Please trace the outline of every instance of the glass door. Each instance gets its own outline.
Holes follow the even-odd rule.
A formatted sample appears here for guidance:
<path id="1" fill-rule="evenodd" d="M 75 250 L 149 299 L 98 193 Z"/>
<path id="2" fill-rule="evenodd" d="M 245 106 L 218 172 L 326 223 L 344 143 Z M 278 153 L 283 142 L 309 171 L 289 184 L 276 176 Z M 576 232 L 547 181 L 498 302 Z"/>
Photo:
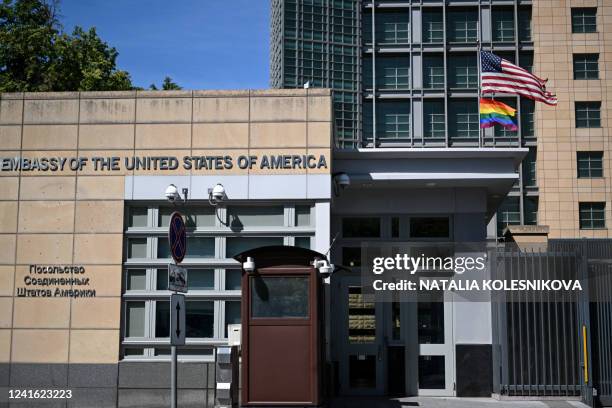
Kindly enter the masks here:
<path id="1" fill-rule="evenodd" d="M 342 313 L 341 326 L 341 344 L 339 368 L 340 372 L 340 392 L 344 395 L 383 395 L 385 391 L 385 372 L 386 350 L 382 342 L 382 330 L 383 310 L 382 303 L 369 302 L 364 299 L 359 276 L 345 276 L 340 283 L 340 296 L 336 298 L 335 302 L 342 302 L 340 309 Z"/>
<path id="2" fill-rule="evenodd" d="M 426 396 L 455 396 L 454 374 L 455 370 L 455 363 L 453 343 L 452 310 L 451 292 L 439 292 L 432 295 L 431 301 L 418 303 L 417 311 L 419 351 L 418 366 L 418 394 Z"/>

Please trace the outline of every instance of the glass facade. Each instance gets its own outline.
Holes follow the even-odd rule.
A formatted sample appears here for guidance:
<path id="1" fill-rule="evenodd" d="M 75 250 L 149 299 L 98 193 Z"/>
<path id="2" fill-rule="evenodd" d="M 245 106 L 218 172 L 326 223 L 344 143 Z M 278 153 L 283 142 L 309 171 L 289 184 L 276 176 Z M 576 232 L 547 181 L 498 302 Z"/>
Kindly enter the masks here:
<path id="1" fill-rule="evenodd" d="M 311 239 L 315 234 L 312 204 L 265 204 L 255 205 L 250 204 L 217 208 L 217 215 L 211 206 L 190 205 L 179 209 L 185 216 L 188 237 L 187 254 L 182 265 L 188 269 L 188 292 L 186 296 L 186 325 L 187 345 L 181 348 L 181 358 L 198 359 L 212 359 L 212 346 L 225 344 L 227 340 L 227 324 L 240 323 L 241 273 L 238 263 L 232 259 L 234 255 L 248 249 L 268 245 L 292 245 L 310 248 Z M 177 207 L 133 204 L 126 207 L 125 252 L 123 280 L 123 334 L 121 351 L 124 359 L 147 359 L 159 356 L 168 356 L 169 316 L 168 265 L 171 261 L 167 238 L 168 217 Z"/>
<path id="2" fill-rule="evenodd" d="M 342 147 L 351 147 L 358 136 L 359 100 L 358 96 L 361 89 L 359 77 L 359 52 L 361 35 L 367 32 L 361 33 L 358 17 L 361 13 L 359 3 L 351 0 L 273 0 L 272 5 L 271 36 L 271 86 L 277 88 L 302 88 L 307 82 L 314 87 L 326 87 L 334 89 L 335 130 L 337 144 Z M 388 39 L 394 38 L 397 42 L 407 35 L 405 23 L 391 15 L 391 20 L 384 22 L 383 35 L 387 29 Z"/>
<path id="3" fill-rule="evenodd" d="M 416 6 L 410 2 L 388 2 L 383 5 L 367 1 L 327 0 L 274 0 L 272 16 L 272 87 L 301 87 L 309 80 L 313 86 L 334 88 L 335 108 L 335 147 L 341 149 L 388 147 L 519 147 L 536 148 L 535 107 L 533 101 L 513 96 L 504 96 L 504 101 L 518 109 L 518 131 L 509 131 L 499 127 L 480 130 L 478 107 L 478 67 L 477 42 L 480 30 L 482 48 L 494 49 L 497 54 L 531 71 L 533 66 L 532 5 L 525 3 L 510 4 L 502 0 L 492 0 L 488 9 L 469 3 L 451 5 L 437 2 Z M 531 180 L 517 183 L 513 193 L 519 195 L 537 197 L 538 191 L 534 172 L 520 170 L 521 175 L 530 174 Z M 587 31 L 592 21 L 589 9 L 574 9 L 573 21 L 584 25 Z M 524 221 L 527 217 L 523 214 L 519 219 Z M 523 206 L 519 206 L 519 214 L 523 212 Z"/>

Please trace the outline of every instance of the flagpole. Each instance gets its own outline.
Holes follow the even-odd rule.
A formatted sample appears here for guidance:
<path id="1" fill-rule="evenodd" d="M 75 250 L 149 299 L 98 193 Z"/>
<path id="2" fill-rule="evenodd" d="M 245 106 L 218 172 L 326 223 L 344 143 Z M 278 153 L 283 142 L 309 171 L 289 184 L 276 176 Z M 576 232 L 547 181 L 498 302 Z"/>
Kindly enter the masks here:
<path id="1" fill-rule="evenodd" d="M 478 86 L 477 90 L 478 94 L 478 108 L 479 116 L 478 114 L 479 130 L 479 147 L 483 147 L 483 133 L 484 129 L 480 128 L 480 109 L 481 87 L 481 73 L 482 69 L 481 54 L 481 46 L 482 48 L 481 39 L 481 7 L 479 2 L 478 10 L 479 16 L 478 14 L 477 37 L 477 45 L 478 75 Z"/>

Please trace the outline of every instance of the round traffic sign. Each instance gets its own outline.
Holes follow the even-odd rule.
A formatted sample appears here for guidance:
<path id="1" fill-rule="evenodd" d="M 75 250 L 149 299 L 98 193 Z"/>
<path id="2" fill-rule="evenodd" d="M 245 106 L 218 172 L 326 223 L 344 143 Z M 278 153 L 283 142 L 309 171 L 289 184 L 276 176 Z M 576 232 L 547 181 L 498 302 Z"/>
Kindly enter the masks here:
<path id="1" fill-rule="evenodd" d="M 171 214 L 168 235 L 169 245 L 172 258 L 178 263 L 182 262 L 186 254 L 187 248 L 186 229 L 182 214 L 176 211 Z"/>

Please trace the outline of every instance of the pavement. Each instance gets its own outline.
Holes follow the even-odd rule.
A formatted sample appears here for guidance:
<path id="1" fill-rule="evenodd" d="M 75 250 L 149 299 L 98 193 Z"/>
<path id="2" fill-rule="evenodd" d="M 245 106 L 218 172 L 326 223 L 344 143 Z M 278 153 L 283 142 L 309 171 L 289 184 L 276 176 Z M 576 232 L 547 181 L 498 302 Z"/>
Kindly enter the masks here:
<path id="1" fill-rule="evenodd" d="M 424 397 L 388 398 L 352 397 L 348 398 L 337 398 L 331 401 L 329 408 L 408 408 L 412 407 L 431 408 L 589 408 L 588 406 L 578 401 L 549 400 L 545 401 L 505 400 L 499 400 L 491 398 L 468 398 L 446 397 Z"/>

